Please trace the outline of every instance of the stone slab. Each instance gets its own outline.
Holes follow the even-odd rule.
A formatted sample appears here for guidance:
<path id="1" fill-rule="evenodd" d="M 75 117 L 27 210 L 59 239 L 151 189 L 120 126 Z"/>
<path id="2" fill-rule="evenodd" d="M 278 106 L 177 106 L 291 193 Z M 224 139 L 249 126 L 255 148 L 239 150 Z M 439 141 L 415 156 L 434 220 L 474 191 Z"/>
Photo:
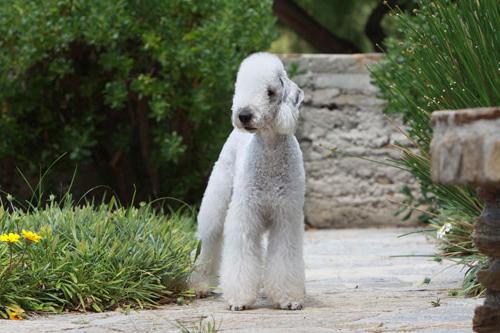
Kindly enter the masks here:
<path id="1" fill-rule="evenodd" d="M 477 108 L 461 110 L 446 110 L 433 112 L 432 117 L 434 135 L 431 144 L 432 166 L 432 177 L 434 182 L 453 185 L 500 186 L 500 106 L 490 108 Z"/>
<path id="2" fill-rule="evenodd" d="M 229 312 L 220 296 L 195 301 L 188 305 L 165 305 L 156 310 L 134 311 L 129 313 L 113 312 L 98 314 L 70 314 L 42 316 L 22 321 L 0 321 L 1 333 L 72 332 L 99 333 L 104 332 L 180 332 L 177 321 L 188 327 L 195 327 L 202 316 L 205 321 L 214 321 L 220 328 L 220 332 L 248 332 L 285 333 L 305 332 L 309 333 L 336 332 L 427 332 L 453 333 L 471 332 L 472 317 L 475 306 L 481 303 L 480 299 L 447 296 L 449 290 L 460 286 L 463 275 L 461 269 L 449 262 L 438 263 L 420 255 L 431 255 L 434 251 L 433 246 L 422 233 L 398 237 L 414 229 L 345 229 L 341 230 L 306 231 L 305 248 L 307 300 L 303 311 L 272 310 L 264 298 L 256 308 L 241 312 Z M 431 279 L 430 285 L 422 283 L 426 277 Z M 432 306 L 439 299 L 439 307 Z M 418 255 L 411 258 L 405 255 Z"/>

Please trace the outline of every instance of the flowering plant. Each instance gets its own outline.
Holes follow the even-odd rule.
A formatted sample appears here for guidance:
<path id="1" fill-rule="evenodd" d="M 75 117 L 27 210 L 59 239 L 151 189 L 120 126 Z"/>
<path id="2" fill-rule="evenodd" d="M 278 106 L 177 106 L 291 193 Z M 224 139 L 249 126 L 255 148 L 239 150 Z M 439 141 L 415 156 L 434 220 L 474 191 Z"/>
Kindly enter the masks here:
<path id="1" fill-rule="evenodd" d="M 0 242 L 8 245 L 9 257 L 8 265 L 0 271 L 0 283 L 3 283 L 7 279 L 14 269 L 24 266 L 26 258 L 26 252 L 31 243 L 38 243 L 42 238 L 40 235 L 32 231 L 27 231 L 23 229 L 22 231 L 22 235 L 25 241 L 24 244 L 20 245 L 20 251 L 15 251 L 14 246 L 19 244 L 21 241 L 21 234 L 12 232 L 0 234 Z M 21 320 L 24 316 L 24 310 L 19 306 L 15 304 L 4 305 L 0 304 L 0 316 L 8 317 L 11 320 Z"/>
<path id="2" fill-rule="evenodd" d="M 0 199 L 0 318 L 18 320 L 32 312 L 95 311 L 99 312 L 129 306 L 143 308 L 175 300 L 180 296 L 188 296 L 187 281 L 192 265 L 191 255 L 198 245 L 193 232 L 193 216 L 190 211 L 177 212 L 166 215 L 146 202 L 136 207 L 121 207 L 114 197 L 100 204 L 90 202 L 76 206 L 68 194 L 62 204 L 49 197 L 45 205 L 41 203 L 19 208 L 13 204 L 19 201 L 7 197 L 7 205 Z"/>

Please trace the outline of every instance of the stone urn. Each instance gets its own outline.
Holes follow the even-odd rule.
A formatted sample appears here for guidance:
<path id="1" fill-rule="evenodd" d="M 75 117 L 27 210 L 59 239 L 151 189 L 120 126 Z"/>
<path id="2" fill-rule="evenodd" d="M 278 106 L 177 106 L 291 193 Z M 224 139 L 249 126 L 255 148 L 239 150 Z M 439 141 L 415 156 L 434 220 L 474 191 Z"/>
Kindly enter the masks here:
<path id="1" fill-rule="evenodd" d="M 479 251 L 489 257 L 489 267 L 477 273 L 478 281 L 487 289 L 484 304 L 476 308 L 473 323 L 474 332 L 500 332 L 500 107 L 480 108 L 451 111 L 437 111 L 432 113 L 433 138 L 431 145 L 432 178 L 435 183 L 454 185 L 470 185 L 477 188 L 478 194 L 484 201 L 484 208 L 476 223 L 473 237 L 475 244 Z"/>

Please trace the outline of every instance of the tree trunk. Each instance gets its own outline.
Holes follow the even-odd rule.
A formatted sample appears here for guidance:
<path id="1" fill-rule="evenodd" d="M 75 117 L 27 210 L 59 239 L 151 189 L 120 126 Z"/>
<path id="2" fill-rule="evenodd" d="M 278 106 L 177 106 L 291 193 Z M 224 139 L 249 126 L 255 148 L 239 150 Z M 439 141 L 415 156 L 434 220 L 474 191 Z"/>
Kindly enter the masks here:
<path id="1" fill-rule="evenodd" d="M 349 41 L 336 36 L 318 22 L 299 6 L 291 0 L 274 0 L 273 5 L 273 12 L 280 20 L 292 29 L 320 52 L 325 53 L 359 53 L 361 50 Z"/>

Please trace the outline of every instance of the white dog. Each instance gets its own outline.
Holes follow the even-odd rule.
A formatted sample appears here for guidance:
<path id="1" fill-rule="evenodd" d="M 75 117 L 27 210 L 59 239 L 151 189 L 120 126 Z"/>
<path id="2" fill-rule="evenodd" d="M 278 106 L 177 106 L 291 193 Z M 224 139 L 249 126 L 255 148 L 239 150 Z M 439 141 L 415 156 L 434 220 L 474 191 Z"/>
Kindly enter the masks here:
<path id="1" fill-rule="evenodd" d="M 303 255 L 303 209 L 305 189 L 305 179 L 301 149 L 294 135 L 299 113 L 298 109 L 303 97 L 303 91 L 289 79 L 279 58 L 269 53 L 256 53 L 246 58 L 240 66 L 236 82 L 232 110 L 232 122 L 235 128 L 228 138 L 214 167 L 205 192 L 198 217 L 198 236 L 202 243 L 201 251 L 196 268 L 191 277 L 191 284 L 201 296 L 209 292 L 210 288 L 217 286 L 219 269 L 221 286 L 230 309 L 236 311 L 248 308 L 256 301 L 262 276 L 265 294 L 275 306 L 284 309 L 301 310 L 305 292 L 305 279 Z M 268 244 L 264 264 L 261 258 L 263 235 L 268 231 Z"/>

